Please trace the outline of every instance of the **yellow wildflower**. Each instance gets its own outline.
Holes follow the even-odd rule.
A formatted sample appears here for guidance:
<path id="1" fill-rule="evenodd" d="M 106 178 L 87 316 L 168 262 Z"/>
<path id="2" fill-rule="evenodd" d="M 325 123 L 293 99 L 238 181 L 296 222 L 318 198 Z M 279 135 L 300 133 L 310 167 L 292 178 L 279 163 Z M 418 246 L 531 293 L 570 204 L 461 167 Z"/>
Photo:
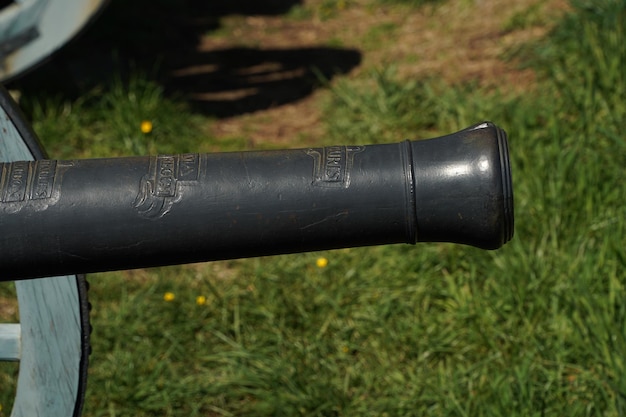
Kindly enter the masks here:
<path id="1" fill-rule="evenodd" d="M 202 295 L 196 297 L 196 304 L 200 306 L 205 305 L 207 301 L 206 297 Z"/>
<path id="2" fill-rule="evenodd" d="M 328 259 L 324 257 L 321 257 L 316 260 L 316 264 L 318 268 L 325 268 L 328 264 Z"/>
<path id="3" fill-rule="evenodd" d="M 175 294 L 171 292 L 166 292 L 163 297 L 163 298 L 166 302 L 170 302 L 174 300 L 175 298 Z"/>
<path id="4" fill-rule="evenodd" d="M 143 120 L 140 125 L 140 129 L 142 133 L 147 134 L 151 132 L 153 128 L 153 123 L 147 120 Z"/>

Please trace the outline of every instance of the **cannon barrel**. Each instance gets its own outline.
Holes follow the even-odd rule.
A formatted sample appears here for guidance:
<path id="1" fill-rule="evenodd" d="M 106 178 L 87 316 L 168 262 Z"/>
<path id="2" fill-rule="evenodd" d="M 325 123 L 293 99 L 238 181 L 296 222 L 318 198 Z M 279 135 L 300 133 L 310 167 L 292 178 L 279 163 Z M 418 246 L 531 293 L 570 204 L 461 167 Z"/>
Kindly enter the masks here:
<path id="1" fill-rule="evenodd" d="M 513 198 L 506 133 L 492 123 L 485 122 L 453 134 L 434 139 L 361 146 L 335 146 L 293 150 L 147 156 L 102 159 L 18 161 L 0 164 L 0 281 L 124 269 L 392 243 L 455 242 L 495 250 L 511 239 L 513 232 Z"/>

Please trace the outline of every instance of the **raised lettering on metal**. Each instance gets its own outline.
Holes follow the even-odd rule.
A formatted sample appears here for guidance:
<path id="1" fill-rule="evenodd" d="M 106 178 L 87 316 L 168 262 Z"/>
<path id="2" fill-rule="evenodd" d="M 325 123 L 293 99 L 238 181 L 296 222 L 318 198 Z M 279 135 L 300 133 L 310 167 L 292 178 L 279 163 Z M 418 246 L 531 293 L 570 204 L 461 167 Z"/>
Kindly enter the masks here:
<path id="1" fill-rule="evenodd" d="M 353 164 L 354 155 L 365 150 L 365 147 L 359 146 L 331 146 L 319 149 L 309 149 L 306 151 L 314 160 L 313 185 L 324 187 L 337 188 L 348 188 L 350 184 L 350 175 Z"/>
<path id="2" fill-rule="evenodd" d="M 134 202 L 134 206 L 140 215 L 147 218 L 158 218 L 163 216 L 171 210 L 173 205 L 182 199 L 181 186 L 198 180 L 200 168 L 200 156 L 196 154 L 185 154 L 181 155 L 160 155 L 151 159 L 149 173 L 142 178 L 139 192 Z"/>

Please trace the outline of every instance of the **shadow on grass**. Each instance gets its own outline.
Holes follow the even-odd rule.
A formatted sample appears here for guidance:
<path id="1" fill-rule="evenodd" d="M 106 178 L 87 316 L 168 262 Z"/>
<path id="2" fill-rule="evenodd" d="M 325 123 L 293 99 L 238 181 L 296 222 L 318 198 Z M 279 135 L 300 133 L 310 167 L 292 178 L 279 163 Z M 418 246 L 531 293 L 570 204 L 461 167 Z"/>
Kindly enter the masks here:
<path id="1" fill-rule="evenodd" d="M 361 62 L 361 53 L 357 50 L 322 46 L 273 49 L 258 47 L 236 47 L 214 50 L 200 48 L 203 37 L 220 28 L 221 18 L 226 15 L 281 15 L 300 4 L 302 0 L 178 0 L 112 0 L 99 18 L 84 34 L 57 53 L 46 63 L 10 85 L 30 96 L 54 95 L 74 99 L 95 86 L 105 86 L 117 77 L 122 79 L 133 73 L 140 73 L 164 86 L 166 92 L 189 100 L 193 109 L 209 116 L 229 117 L 292 102 L 307 96 L 320 84 L 319 74 L 328 80 L 337 74 L 349 72 Z"/>

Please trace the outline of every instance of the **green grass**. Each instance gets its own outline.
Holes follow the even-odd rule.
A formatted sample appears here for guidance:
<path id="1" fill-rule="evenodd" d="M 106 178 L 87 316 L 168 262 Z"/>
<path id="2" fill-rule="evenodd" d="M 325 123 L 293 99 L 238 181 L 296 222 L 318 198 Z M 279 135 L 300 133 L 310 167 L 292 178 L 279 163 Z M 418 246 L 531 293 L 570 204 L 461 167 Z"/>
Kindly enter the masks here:
<path id="1" fill-rule="evenodd" d="M 446 134 L 484 119 L 491 119 L 509 132 L 516 204 L 516 236 L 503 249 L 491 252 L 447 244 L 364 248 L 95 275 L 90 277 L 94 334 L 85 416 L 626 416 L 626 268 L 624 198 L 626 191 L 626 141 L 623 130 L 626 113 L 626 53 L 624 49 L 626 6 L 622 1 L 579 2 L 544 41 L 534 47 L 533 64 L 540 75 L 539 87 L 520 96 L 483 91 L 471 85 L 450 86 L 431 80 L 400 81 L 389 68 L 333 85 L 333 99 L 327 103 L 328 142 L 373 143 Z M 138 81 L 114 85 L 75 102 L 25 100 L 52 155 L 75 156 L 112 155 L 145 151 L 165 152 L 220 147 L 220 143 L 204 135 L 203 124 L 177 100 L 163 97 L 157 85 Z M 146 138 L 137 127 L 143 118 L 155 121 L 154 137 Z M 166 143 L 157 130 L 163 128 L 163 138 L 181 128 L 180 142 Z M 10 404 L 11 393 L 5 393 L 3 375 L 0 404 Z M 320 255 L 330 260 L 326 268 L 315 266 Z M 176 294 L 174 301 L 164 301 L 166 291 Z M 200 294 L 207 299 L 202 306 L 195 302 Z"/>
<path id="2" fill-rule="evenodd" d="M 165 97 L 162 88 L 143 74 L 135 74 L 127 81 L 116 79 L 112 80 L 109 85 L 96 87 L 78 99 L 70 102 L 53 96 L 42 98 L 38 95 L 24 97 L 20 104 L 33 122 L 33 127 L 44 141 L 47 152 L 57 158 L 98 157 L 183 152 L 202 150 L 206 134 L 201 127 L 207 124 L 198 116 L 193 115 L 182 101 Z M 152 132 L 145 133 L 141 131 L 141 124 L 144 120 L 152 123 Z"/>
<path id="3" fill-rule="evenodd" d="M 511 31 L 527 29 L 531 27 L 540 26 L 538 27 L 545 26 L 550 23 L 551 16 L 545 10 L 545 4 L 540 1 L 529 6 L 522 10 L 515 12 L 504 24 L 502 29 L 505 31 Z"/>

